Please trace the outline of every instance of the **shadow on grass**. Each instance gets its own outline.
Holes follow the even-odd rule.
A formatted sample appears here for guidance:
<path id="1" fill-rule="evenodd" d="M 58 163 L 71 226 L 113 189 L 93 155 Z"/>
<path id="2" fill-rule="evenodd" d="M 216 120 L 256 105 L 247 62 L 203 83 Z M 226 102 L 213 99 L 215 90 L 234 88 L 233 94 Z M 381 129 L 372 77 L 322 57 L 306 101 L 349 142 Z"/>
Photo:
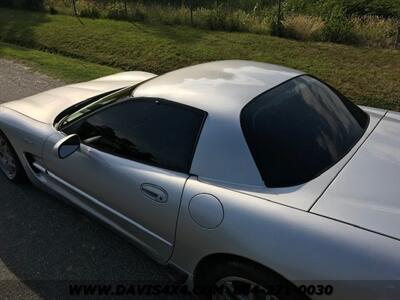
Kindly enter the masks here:
<path id="1" fill-rule="evenodd" d="M 163 25 L 147 24 L 144 26 L 150 30 L 146 30 L 142 24 L 137 22 L 131 22 L 132 25 L 146 33 L 162 39 L 167 39 L 174 42 L 178 44 L 189 44 L 194 43 L 202 39 L 207 33 L 206 31 L 197 29 L 182 25 L 174 25 L 176 26 L 168 25 Z"/>
<path id="2" fill-rule="evenodd" d="M 34 28 L 41 24 L 49 21 L 48 16 L 44 13 L 41 12 L 29 13 L 29 17 L 26 16 L 24 17 L 25 12 L 22 10 L 13 10 L 2 8 L 6 12 L 3 16 L 0 21 L 0 41 L 7 42 L 28 47 L 36 47 L 37 45 L 35 41 L 35 33 Z M 21 19 L 24 21 L 21 24 Z"/>

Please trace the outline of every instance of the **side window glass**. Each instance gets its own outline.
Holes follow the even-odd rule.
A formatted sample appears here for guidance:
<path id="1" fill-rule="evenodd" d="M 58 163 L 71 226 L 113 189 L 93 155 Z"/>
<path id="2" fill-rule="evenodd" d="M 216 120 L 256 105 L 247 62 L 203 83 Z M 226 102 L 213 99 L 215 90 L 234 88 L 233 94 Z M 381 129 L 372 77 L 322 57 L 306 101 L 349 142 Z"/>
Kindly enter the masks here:
<path id="1" fill-rule="evenodd" d="M 84 143 L 97 149 L 111 154 L 160 167 L 180 172 L 189 173 L 194 151 L 205 115 L 203 111 L 166 101 L 146 99 L 131 99 L 107 108 L 68 128 L 69 133 L 77 133 Z"/>

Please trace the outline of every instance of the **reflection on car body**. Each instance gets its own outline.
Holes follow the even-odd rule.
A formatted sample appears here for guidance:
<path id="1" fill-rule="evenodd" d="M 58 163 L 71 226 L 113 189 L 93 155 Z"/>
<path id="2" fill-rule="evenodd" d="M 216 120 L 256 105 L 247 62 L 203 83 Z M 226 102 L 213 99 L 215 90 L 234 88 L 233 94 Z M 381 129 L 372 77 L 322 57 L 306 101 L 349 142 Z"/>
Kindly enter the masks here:
<path id="1" fill-rule="evenodd" d="M 185 68 L 159 76 L 143 72 L 127 72 L 56 89 L 0 106 L 0 168 L 9 180 L 17 182 L 26 176 L 36 185 L 56 192 L 109 225 L 135 243 L 160 263 L 173 265 L 187 276 L 195 286 L 220 286 L 227 299 L 233 287 L 257 287 L 265 296 L 273 290 L 267 288 L 277 284 L 299 291 L 296 287 L 333 286 L 329 299 L 374 299 L 383 295 L 396 295 L 400 289 L 395 283 L 389 291 L 385 283 L 400 280 L 400 181 L 400 114 L 373 108 L 356 106 L 328 84 L 302 72 L 274 65 L 245 61 L 220 61 Z M 299 294 L 284 294 L 276 292 L 273 299 L 298 299 Z M 307 293 L 309 298 L 316 299 L 325 296 L 317 293 Z M 366 282 L 377 282 L 373 288 L 366 288 Z M 32 143 L 23 141 L 28 135 Z"/>

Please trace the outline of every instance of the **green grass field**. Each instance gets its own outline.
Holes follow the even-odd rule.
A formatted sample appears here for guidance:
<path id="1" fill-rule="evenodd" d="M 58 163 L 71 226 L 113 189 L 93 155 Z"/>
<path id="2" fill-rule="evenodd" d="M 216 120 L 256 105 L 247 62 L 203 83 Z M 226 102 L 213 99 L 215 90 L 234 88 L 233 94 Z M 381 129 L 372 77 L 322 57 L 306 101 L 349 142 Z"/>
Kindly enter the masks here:
<path id="1" fill-rule="evenodd" d="M 38 52 L 27 52 L 41 68 L 51 70 L 55 75 L 62 74 L 71 81 L 75 75 L 80 79 L 114 72 L 114 68 L 128 70 L 142 70 L 160 74 L 177 68 L 202 62 L 224 59 L 246 59 L 279 64 L 303 70 L 317 76 L 335 86 L 356 103 L 391 109 L 400 109 L 400 51 L 394 50 L 370 49 L 323 43 L 300 42 L 262 35 L 242 33 L 211 32 L 182 26 L 151 25 L 121 21 L 83 19 L 84 26 L 74 17 L 13 10 L 1 8 L 0 13 L 0 40 L 30 48 L 48 51 L 96 64 L 106 65 L 112 67 L 105 69 L 97 65 L 82 64 L 80 69 L 74 70 L 79 64 L 77 60 L 66 61 L 62 56 L 56 56 L 59 67 L 51 66 L 53 58 L 41 59 L 36 56 Z M 17 52 L 11 48 L 4 50 L 4 43 L 0 49 L 0 54 Z M 59 71 L 65 61 L 70 72 Z M 25 52 L 19 52 L 19 59 L 24 58 Z"/>
<path id="2" fill-rule="evenodd" d="M 0 42 L 0 57 L 15 60 L 23 63 L 31 67 L 40 72 L 62 80 L 68 83 L 72 83 L 76 82 L 85 81 L 112 74 L 121 71 L 120 69 L 110 67 L 87 62 L 80 60 L 46 52 L 26 48 L 6 43 Z"/>

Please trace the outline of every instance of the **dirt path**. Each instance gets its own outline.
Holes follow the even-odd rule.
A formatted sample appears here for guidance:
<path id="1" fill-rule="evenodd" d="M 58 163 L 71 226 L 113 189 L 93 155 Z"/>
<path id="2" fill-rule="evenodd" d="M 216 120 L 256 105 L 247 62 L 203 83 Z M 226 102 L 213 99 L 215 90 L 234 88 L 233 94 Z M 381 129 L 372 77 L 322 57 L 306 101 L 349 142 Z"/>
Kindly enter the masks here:
<path id="1" fill-rule="evenodd" d="M 0 103 L 18 99 L 60 86 L 65 85 L 62 81 L 54 79 L 42 74 L 37 73 L 28 67 L 18 63 L 0 58 Z"/>

